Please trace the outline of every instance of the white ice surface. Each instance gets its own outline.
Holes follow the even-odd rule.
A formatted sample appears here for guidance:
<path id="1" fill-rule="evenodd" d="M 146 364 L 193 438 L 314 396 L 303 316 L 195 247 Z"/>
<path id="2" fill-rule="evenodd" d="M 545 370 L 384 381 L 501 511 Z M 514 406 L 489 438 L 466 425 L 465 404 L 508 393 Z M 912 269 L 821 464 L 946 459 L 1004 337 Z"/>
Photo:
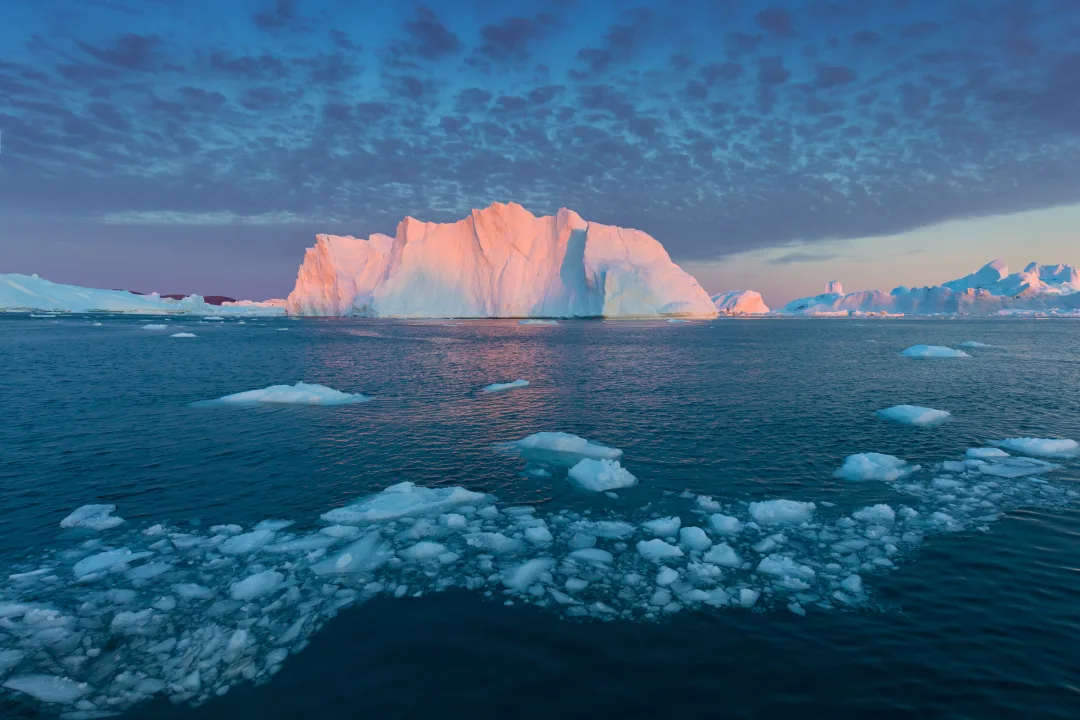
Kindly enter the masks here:
<path id="1" fill-rule="evenodd" d="M 481 391 L 485 393 L 495 393 L 531 385 L 528 380 L 520 379 L 506 383 L 495 383 L 485 386 Z"/>
<path id="2" fill-rule="evenodd" d="M 353 394 L 342 392 L 322 385 L 299 382 L 295 385 L 276 385 L 261 389 L 242 392 L 224 396 L 215 400 L 207 401 L 200 404 L 231 405 L 281 404 L 314 405 L 336 405 L 355 404 L 370 401 L 371 397 L 359 393 Z"/>
<path id="3" fill-rule="evenodd" d="M 116 506 L 111 504 L 88 504 L 78 508 L 60 522 L 60 528 L 73 528 L 80 527 L 98 531 L 104 531 L 119 526 L 126 521 L 122 518 L 112 515 L 116 510 Z"/>
<path id="4" fill-rule="evenodd" d="M 942 346 L 929 346 L 920 344 L 908 348 L 901 352 L 901 355 L 916 358 L 967 358 L 971 356 L 964 351 Z"/>
<path id="5" fill-rule="evenodd" d="M 1022 437 L 1020 438 L 1010 438 L 1000 442 L 1000 446 L 1008 451 L 1040 457 L 1057 458 L 1072 458 L 1080 455 L 1080 445 L 1075 440 L 1067 439 L 1054 439 Z"/>
<path id="6" fill-rule="evenodd" d="M 583 458 L 569 470 L 568 477 L 571 483 L 580 488 L 594 492 L 604 492 L 632 486 L 637 484 L 637 478 L 619 464 L 618 460 Z"/>
<path id="7" fill-rule="evenodd" d="M 560 432 L 539 432 L 508 444 L 509 448 L 524 452 L 535 451 L 587 458 L 615 460 L 622 456 L 622 450 L 593 443 L 576 435 Z"/>
<path id="8" fill-rule="evenodd" d="M 842 467 L 834 473 L 836 477 L 852 481 L 867 481 L 872 480 L 890 482 L 899 479 L 915 469 L 904 460 L 890 455 L 872 452 L 855 454 L 847 457 Z"/>
<path id="9" fill-rule="evenodd" d="M 919 406 L 907 405 L 897 405 L 877 411 L 876 416 L 903 424 L 919 426 L 928 426 L 941 424 L 950 419 L 951 414 L 947 411 Z"/>

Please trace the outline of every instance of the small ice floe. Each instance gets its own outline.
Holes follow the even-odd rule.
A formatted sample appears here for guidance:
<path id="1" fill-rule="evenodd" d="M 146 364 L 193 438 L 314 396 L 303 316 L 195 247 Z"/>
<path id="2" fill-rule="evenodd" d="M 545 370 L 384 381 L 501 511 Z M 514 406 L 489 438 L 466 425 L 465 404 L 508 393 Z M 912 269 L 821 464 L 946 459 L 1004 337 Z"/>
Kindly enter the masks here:
<path id="1" fill-rule="evenodd" d="M 584 458 L 569 470 L 569 479 L 571 483 L 582 489 L 594 492 L 604 492 L 632 486 L 637 484 L 637 478 L 627 470 L 621 466 L 617 460 Z"/>
<path id="2" fill-rule="evenodd" d="M 55 314 L 40 314 L 30 313 L 28 317 L 35 318 L 54 318 L 58 316 Z"/>
<path id="3" fill-rule="evenodd" d="M 93 690 L 86 682 L 77 682 L 68 678 L 50 675 L 38 674 L 12 676 L 3 683 L 4 687 L 29 695 L 42 702 L 69 705 L 75 702 Z"/>
<path id="4" fill-rule="evenodd" d="M 488 393 L 493 393 L 500 392 L 517 388 L 529 386 L 530 382 L 528 380 L 518 379 L 511 382 L 503 383 L 495 383 L 488 385 L 481 389 L 481 392 Z"/>
<path id="5" fill-rule="evenodd" d="M 892 482 L 918 469 L 920 466 L 910 466 L 906 461 L 891 455 L 872 452 L 856 454 L 847 457 L 842 467 L 834 473 L 834 477 L 852 481 L 868 481 L 873 480 L 887 482 Z"/>
<path id="6" fill-rule="evenodd" d="M 1080 456 L 1080 446 L 1076 441 L 1069 439 L 1056 439 L 1022 437 L 1002 440 L 999 445 L 1006 450 L 1032 456 L 1054 458 L 1071 458 Z"/>
<path id="7" fill-rule="evenodd" d="M 523 319 L 518 321 L 518 325 L 558 325 L 558 322 L 555 320 L 539 319 Z"/>
<path id="8" fill-rule="evenodd" d="M 798 524 L 808 521 L 812 516 L 816 508 L 814 502 L 804 502 L 785 499 L 778 499 L 766 501 L 749 503 L 750 516 L 758 523 L 764 525 L 775 525 Z"/>
<path id="9" fill-rule="evenodd" d="M 214 321 L 223 321 L 224 319 L 223 317 L 214 315 L 215 316 L 206 316 L 202 319 L 209 322 Z"/>
<path id="10" fill-rule="evenodd" d="M 960 343 L 959 347 L 966 348 L 972 348 L 976 349 L 985 348 L 989 348 L 993 346 L 976 341 L 966 341 L 961 343 Z"/>
<path id="11" fill-rule="evenodd" d="M 195 338 L 196 336 L 195 334 L 186 332 L 179 332 L 171 335 L 170 337 L 177 338 Z"/>
<path id="12" fill-rule="evenodd" d="M 144 325 L 140 328 L 144 330 L 155 331 L 163 331 L 167 329 L 167 325 L 163 324 L 148 324 Z"/>
<path id="13" fill-rule="evenodd" d="M 680 323 L 684 323 L 688 322 L 684 319 L 678 318 L 673 318 L 666 320 L 667 323 L 671 323 L 673 324 Z"/>
<path id="14" fill-rule="evenodd" d="M 329 405 L 357 404 L 369 401 L 374 398 L 358 393 L 353 394 L 342 392 L 322 385 L 299 382 L 295 385 L 276 385 L 261 389 L 242 392 L 224 396 L 215 400 L 199 402 L 198 405 L 237 405 L 270 404 Z"/>
<path id="15" fill-rule="evenodd" d="M 918 426 L 927 426 L 936 425 L 946 422 L 951 418 L 951 414 L 947 411 L 919 406 L 905 405 L 894 406 L 877 411 L 876 415 L 881 418 L 903 424 Z"/>
<path id="16" fill-rule="evenodd" d="M 980 459 L 980 460 L 1009 457 L 1009 454 L 999 448 L 993 447 L 985 447 L 983 448 L 970 448 L 965 452 L 965 456 L 969 459 Z"/>
<path id="17" fill-rule="evenodd" d="M 931 346 L 920 344 L 908 348 L 901 352 L 902 356 L 917 358 L 967 358 L 971 356 L 964 351 L 942 346 Z"/>
<path id="18" fill-rule="evenodd" d="M 513 442 L 502 445 L 504 449 L 513 450 L 524 454 L 537 453 L 568 458 L 583 458 L 615 460 L 622 456 L 622 450 L 593 443 L 581 437 L 569 433 L 559 432 L 539 432 Z"/>
<path id="19" fill-rule="evenodd" d="M 118 526 L 126 522 L 122 517 L 111 516 L 116 510 L 116 506 L 112 504 L 88 504 L 78 508 L 60 522 L 60 528 L 85 528 L 96 531 L 104 531 Z"/>

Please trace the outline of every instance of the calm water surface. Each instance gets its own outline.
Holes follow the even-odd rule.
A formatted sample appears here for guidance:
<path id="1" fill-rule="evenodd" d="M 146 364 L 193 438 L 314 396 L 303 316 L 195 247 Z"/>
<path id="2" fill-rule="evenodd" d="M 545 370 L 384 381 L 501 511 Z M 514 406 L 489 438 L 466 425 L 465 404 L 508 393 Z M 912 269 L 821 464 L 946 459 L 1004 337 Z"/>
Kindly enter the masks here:
<path id="1" fill-rule="evenodd" d="M 836 504 L 837 513 L 884 501 L 898 508 L 904 498 L 884 483 L 852 483 L 832 477 L 847 455 L 870 451 L 892 454 L 927 467 L 963 456 L 964 449 L 1015 436 L 1080 438 L 1080 323 L 1065 321 L 721 321 L 709 323 L 569 322 L 546 328 L 483 320 L 459 324 L 329 320 L 247 320 L 244 324 L 172 319 L 168 333 L 142 330 L 145 320 L 117 317 L 30 318 L 0 315 L 0 489 L 0 558 L 10 569 L 47 549 L 71 546 L 91 536 L 61 531 L 58 523 L 78 505 L 114 503 L 130 527 L 196 527 L 287 517 L 316 528 L 318 515 L 404 480 L 428 487 L 457 485 L 549 511 L 636 513 L 647 506 L 666 510 L 684 490 L 730 505 L 779 497 Z M 1080 713 L 1080 516 L 1074 503 L 1015 509 L 986 526 L 932 536 L 895 570 L 873 576 L 872 602 L 857 609 L 813 610 L 803 618 L 777 606 L 684 611 L 656 622 L 566 621 L 552 611 L 460 589 L 399 599 L 384 596 L 342 611 L 266 684 L 238 683 L 226 695 L 194 708 L 160 699 L 127 710 L 131 717 L 636 717 L 689 712 L 706 717 L 1077 717 Z M 526 461 L 491 446 L 543 430 L 570 432 L 625 451 L 621 462 L 642 481 L 613 499 L 577 492 L 564 479 L 525 476 Z M 336 407 L 192 407 L 199 400 L 299 380 L 375 396 L 371 403 Z M 948 409 L 955 418 L 939 428 L 913 428 L 876 420 L 874 411 L 900 402 Z M 898 351 L 916 343 L 955 345 L 968 339 L 989 343 L 969 360 L 918 361 L 900 357 Z M 59 710 L 6 691 L 0 694 L 0 716 L 49 717 Z M 521 377 L 533 384 L 503 395 L 482 395 L 479 387 Z M 1057 486 L 1080 489 L 1075 461 L 1048 477 Z M 197 333 L 195 340 L 168 337 L 180 330 Z"/>

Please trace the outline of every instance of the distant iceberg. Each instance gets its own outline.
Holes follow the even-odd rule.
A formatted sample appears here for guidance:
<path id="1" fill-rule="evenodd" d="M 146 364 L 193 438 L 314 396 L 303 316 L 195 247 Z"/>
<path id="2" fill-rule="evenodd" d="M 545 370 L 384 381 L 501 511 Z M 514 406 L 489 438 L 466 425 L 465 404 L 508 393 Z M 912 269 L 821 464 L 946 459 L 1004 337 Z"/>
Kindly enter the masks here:
<path id="1" fill-rule="evenodd" d="M 673 263 L 661 243 L 642 231 L 587 222 L 571 210 L 563 209 L 553 216 L 536 217 L 520 205 L 496 203 L 457 222 L 438 224 L 407 217 L 398 226 L 394 237 L 375 233 L 367 239 L 318 234 L 315 246 L 308 249 L 286 308 L 291 315 L 388 317 L 392 318 L 459 317 L 547 318 L 568 317 L 716 317 L 716 308 L 696 280 Z"/>
<path id="2" fill-rule="evenodd" d="M 876 289 L 844 294 L 842 284 L 835 280 L 826 285 L 824 294 L 795 300 L 775 312 L 782 315 L 835 316 L 878 314 L 931 315 L 971 314 L 976 315 L 1017 314 L 1080 315 L 1080 272 L 1072 265 L 1039 265 L 1033 262 L 1019 272 L 1010 274 L 1007 265 L 1002 260 L 995 260 L 967 276 L 932 287 L 912 288 L 900 286 L 887 293 Z"/>
<path id="3" fill-rule="evenodd" d="M 363 403 L 373 399 L 367 395 L 345 393 L 322 385 L 299 382 L 295 385 L 276 385 L 261 389 L 242 392 L 229 395 L 210 401 L 205 401 L 198 404 L 207 405 L 297 404 L 304 405 L 337 405 Z"/>
<path id="4" fill-rule="evenodd" d="M 943 346 L 931 346 L 919 344 L 905 349 L 900 354 L 907 357 L 920 358 L 970 358 L 969 354 L 961 350 L 958 350 Z"/>
<path id="5" fill-rule="evenodd" d="M 919 406 L 907 405 L 897 405 L 877 411 L 876 416 L 903 424 L 922 426 L 937 425 L 945 422 L 951 418 L 951 414 L 947 411 Z"/>
<path id="6" fill-rule="evenodd" d="M 758 292 L 750 290 L 737 290 L 711 296 L 711 300 L 720 315 L 756 315 L 770 313 L 769 309 Z"/>
<path id="7" fill-rule="evenodd" d="M 123 290 L 96 289 L 50 282 L 36 275 L 0 274 L 0 311 L 41 311 L 79 313 L 104 312 L 151 315 L 174 314 L 210 314 L 281 316 L 285 311 L 283 300 L 227 302 L 220 306 L 207 304 L 200 295 L 191 295 L 179 300 L 155 294 L 141 295 Z"/>
<path id="8" fill-rule="evenodd" d="M 485 393 L 495 393 L 518 388 L 525 387 L 530 385 L 529 381 L 523 379 L 519 379 L 514 381 L 505 383 L 495 383 L 485 386 L 481 391 Z"/>

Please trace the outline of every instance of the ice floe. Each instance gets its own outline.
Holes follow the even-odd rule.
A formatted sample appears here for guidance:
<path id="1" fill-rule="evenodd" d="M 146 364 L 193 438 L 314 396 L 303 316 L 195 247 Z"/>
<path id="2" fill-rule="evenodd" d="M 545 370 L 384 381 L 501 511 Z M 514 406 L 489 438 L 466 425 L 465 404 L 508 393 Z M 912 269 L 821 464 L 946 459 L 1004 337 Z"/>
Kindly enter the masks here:
<path id="1" fill-rule="evenodd" d="M 1070 439 L 1052 439 L 1024 437 L 1020 438 L 1012 438 L 1001 441 L 1000 446 L 1006 450 L 1033 456 L 1055 458 L 1070 458 L 1080 456 L 1080 444 Z"/>
<path id="2" fill-rule="evenodd" d="M 122 518 L 111 515 L 116 511 L 116 506 L 112 504 L 88 504 L 78 508 L 60 522 L 60 528 L 75 528 L 80 527 L 98 531 L 104 531 L 119 526 L 126 521 Z"/>
<path id="3" fill-rule="evenodd" d="M 571 483 L 585 490 L 596 492 L 604 492 L 632 486 L 637 484 L 637 478 L 627 470 L 616 460 L 583 458 L 569 470 L 568 476 Z"/>
<path id="4" fill-rule="evenodd" d="M 270 519 L 256 523 L 177 527 L 163 523 L 114 525 L 98 537 L 62 532 L 57 546 L 31 549 L 21 560 L 5 559 L 0 594 L 0 683 L 4 690 L 85 718 L 122 712 L 159 694 L 179 703 L 201 704 L 240 683 L 265 681 L 339 611 L 378 596 L 413 597 L 455 588 L 474 591 L 501 602 L 525 602 L 572 619 L 656 621 L 681 611 L 727 607 L 799 614 L 872 606 L 874 578 L 909 560 L 928 537 L 982 528 L 1016 507 L 1058 508 L 1077 501 L 1078 494 L 1052 476 L 1061 465 L 977 447 L 964 456 L 926 468 L 871 460 L 865 478 L 891 479 L 880 501 L 860 508 L 782 498 L 742 503 L 686 494 L 667 496 L 636 511 L 580 510 L 554 505 L 506 506 L 490 495 L 454 486 L 425 488 L 406 481 L 324 513 L 319 519 Z M 68 528 L 114 519 L 112 506 L 85 506 L 69 515 Z"/>
<path id="5" fill-rule="evenodd" d="M 147 324 L 142 326 L 142 330 L 157 331 L 162 331 L 167 330 L 168 326 L 164 324 L 151 323 L 153 324 Z"/>
<path id="6" fill-rule="evenodd" d="M 916 358 L 967 358 L 971 356 L 964 351 L 942 346 L 931 346 L 919 344 L 908 348 L 901 352 L 901 355 Z"/>
<path id="7" fill-rule="evenodd" d="M 555 320 L 534 319 L 523 319 L 518 321 L 518 325 L 556 325 L 560 324 Z"/>
<path id="8" fill-rule="evenodd" d="M 171 335 L 170 337 L 177 338 L 194 338 L 197 336 L 193 333 L 185 332 L 179 332 Z"/>
<path id="9" fill-rule="evenodd" d="M 989 348 L 993 346 L 976 341 L 965 341 L 961 343 L 960 342 L 959 347 L 964 348 L 974 348 L 972 349 Z"/>
<path id="10" fill-rule="evenodd" d="M 593 443 L 574 434 L 559 432 L 539 432 L 502 446 L 526 455 L 535 454 L 542 458 L 563 456 L 563 460 L 581 458 L 616 460 L 622 456 L 622 450 Z"/>
<path id="11" fill-rule="evenodd" d="M 881 418 L 904 424 L 919 426 L 927 426 L 941 424 L 950 419 L 951 414 L 947 411 L 919 406 L 905 405 L 894 406 L 877 411 L 876 415 Z"/>
<path id="12" fill-rule="evenodd" d="M 322 385 L 299 382 L 295 385 L 276 385 L 261 389 L 242 392 L 224 396 L 215 400 L 201 402 L 200 405 L 238 405 L 271 404 L 330 405 L 356 404 L 371 401 L 371 397 L 358 393 L 352 394 L 339 391 Z"/>
<path id="13" fill-rule="evenodd" d="M 495 383 L 485 386 L 481 391 L 485 393 L 494 393 L 529 386 L 530 382 L 527 380 L 519 379 L 511 382 L 503 383 Z"/>
<path id="14" fill-rule="evenodd" d="M 871 452 L 856 454 L 847 457 L 842 467 L 834 473 L 836 477 L 852 481 L 867 481 L 872 480 L 890 482 L 898 479 L 917 469 L 919 466 L 910 467 L 906 461 L 891 455 Z"/>

